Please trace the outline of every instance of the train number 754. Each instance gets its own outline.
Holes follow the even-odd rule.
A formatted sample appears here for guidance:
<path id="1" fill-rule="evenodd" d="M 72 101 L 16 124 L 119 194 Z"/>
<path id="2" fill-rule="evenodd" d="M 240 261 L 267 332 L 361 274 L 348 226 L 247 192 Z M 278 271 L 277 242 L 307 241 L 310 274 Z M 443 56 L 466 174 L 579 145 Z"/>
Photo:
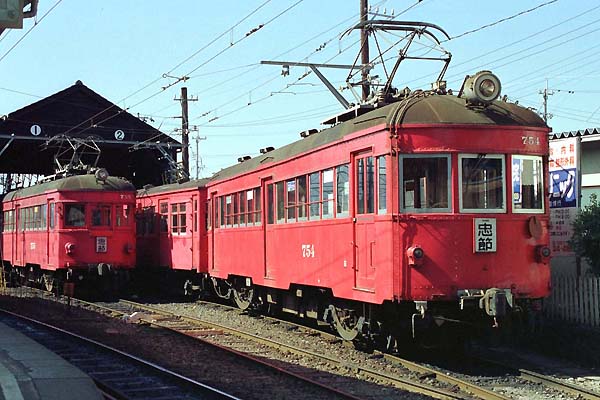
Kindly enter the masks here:
<path id="1" fill-rule="evenodd" d="M 305 258 L 314 258 L 315 254 L 314 249 L 314 244 L 302 244 L 302 257 Z"/>
<path id="2" fill-rule="evenodd" d="M 540 145 L 540 141 L 539 137 L 531 136 L 523 136 L 521 137 L 523 145 Z"/>

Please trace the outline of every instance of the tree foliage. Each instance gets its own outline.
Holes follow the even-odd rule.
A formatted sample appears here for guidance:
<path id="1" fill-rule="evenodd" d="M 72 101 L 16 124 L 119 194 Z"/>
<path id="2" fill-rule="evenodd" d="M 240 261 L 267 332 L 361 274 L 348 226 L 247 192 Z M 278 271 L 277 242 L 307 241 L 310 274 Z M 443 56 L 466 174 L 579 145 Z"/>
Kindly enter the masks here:
<path id="1" fill-rule="evenodd" d="M 585 259 L 589 264 L 595 274 L 600 275 L 600 206 L 596 194 L 590 194 L 590 204 L 584 207 L 578 215 L 573 225 L 574 233 L 569 243 L 577 254 Z"/>

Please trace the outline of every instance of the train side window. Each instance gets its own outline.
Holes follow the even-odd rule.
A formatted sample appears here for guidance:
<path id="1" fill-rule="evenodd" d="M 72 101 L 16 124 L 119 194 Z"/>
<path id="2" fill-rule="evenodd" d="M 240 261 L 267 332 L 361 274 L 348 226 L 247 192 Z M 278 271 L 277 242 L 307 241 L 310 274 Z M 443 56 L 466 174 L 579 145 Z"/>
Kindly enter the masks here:
<path id="1" fill-rule="evenodd" d="M 284 187 L 284 182 L 279 182 L 277 183 L 276 184 L 276 190 L 277 212 L 277 223 L 283 223 L 285 219 L 284 201 L 285 199 L 284 194 L 285 196 Z"/>
<path id="2" fill-rule="evenodd" d="M 482 212 L 501 213 L 506 211 L 505 199 L 505 161 L 503 155 L 469 154 L 461 154 L 459 157 L 459 165 L 460 169 L 459 178 L 459 182 L 460 212 Z"/>
<path id="3" fill-rule="evenodd" d="M 544 193 L 542 157 L 536 156 L 530 156 L 514 155 L 512 158 L 512 187 L 513 213 L 542 213 L 544 210 Z"/>
<path id="4" fill-rule="evenodd" d="M 161 202 L 159 208 L 160 206 L 160 232 L 163 233 L 167 233 L 168 231 L 168 204 L 165 202 Z"/>
<path id="5" fill-rule="evenodd" d="M 247 212 L 246 205 L 246 191 L 242 191 L 237 194 L 236 198 L 239 197 L 239 226 L 241 227 L 246 226 L 246 220 L 247 222 L 246 213 Z"/>
<path id="6" fill-rule="evenodd" d="M 343 217 L 348 216 L 349 210 L 349 169 L 348 164 L 337 166 L 336 171 L 336 180 L 337 192 L 336 196 L 337 206 L 337 217 Z"/>
<path id="7" fill-rule="evenodd" d="M 304 175 L 297 178 L 297 211 L 298 221 L 305 221 L 307 218 L 307 179 L 305 175 Z"/>
<path id="8" fill-rule="evenodd" d="M 400 188 L 402 191 L 402 210 L 416 213 L 425 212 L 450 212 L 450 155 L 444 155 L 428 154 L 426 155 L 404 155 L 399 158 L 399 162 L 401 167 L 400 182 Z"/>
<path id="9" fill-rule="evenodd" d="M 212 200 L 210 199 L 209 198 L 205 204 L 205 225 L 207 230 L 210 230 L 212 227 Z M 197 202 L 196 205 L 197 207 Z"/>
<path id="10" fill-rule="evenodd" d="M 377 158 L 378 180 L 378 214 L 385 214 L 387 211 L 387 183 L 386 160 L 386 156 L 380 156 Z"/>
<path id="11" fill-rule="evenodd" d="M 322 218 L 325 219 L 329 218 L 333 218 L 334 208 L 334 197 L 333 174 L 333 169 L 323 170 L 322 198 Z"/>
<path id="12" fill-rule="evenodd" d="M 41 227 L 39 227 L 43 230 L 45 230 L 47 226 L 47 205 L 45 204 L 44 203 L 41 207 L 41 219 L 40 224 L 41 222 Z"/>
<path id="13" fill-rule="evenodd" d="M 247 226 L 252 226 L 254 219 L 254 190 L 248 190 L 242 193 L 244 201 L 244 204 L 241 209 L 245 209 L 245 214 L 246 222 Z"/>
<path id="14" fill-rule="evenodd" d="M 310 220 L 319 220 L 321 211 L 320 194 L 320 172 L 316 172 L 309 175 L 309 187 L 310 209 Z"/>
<path id="15" fill-rule="evenodd" d="M 296 218 L 296 181 L 297 180 L 294 179 L 286 181 L 286 201 L 287 217 L 286 215 L 287 222 L 295 222 Z"/>
<path id="16" fill-rule="evenodd" d="M 274 193 L 273 184 L 268 184 L 267 187 L 267 224 L 274 224 L 274 213 L 275 209 L 274 204 Z"/>
<path id="17" fill-rule="evenodd" d="M 49 228 L 54 230 L 56 221 L 55 216 L 55 203 L 50 203 L 49 216 Z"/>
<path id="18" fill-rule="evenodd" d="M 257 225 L 261 225 L 261 188 L 254 188 L 254 224 Z"/>
<path id="19" fill-rule="evenodd" d="M 65 204 L 65 226 L 72 227 L 85 227 L 85 205 L 81 204 Z"/>
<path id="20" fill-rule="evenodd" d="M 129 226 L 129 225 L 131 221 L 131 212 L 132 208 L 130 205 L 124 204 L 126 205 L 121 204 L 116 206 L 116 224 L 118 227 L 125 226 Z"/>
<path id="21" fill-rule="evenodd" d="M 356 196 L 356 210 L 357 214 L 374 213 L 375 197 L 374 187 L 375 181 L 375 173 L 374 158 L 371 156 L 357 159 L 356 170 L 357 193 Z"/>
<path id="22" fill-rule="evenodd" d="M 9 210 L 4 212 L 3 219 L 3 231 L 5 232 L 9 232 L 14 231 L 15 226 L 14 211 L 15 210 Z"/>
<path id="23" fill-rule="evenodd" d="M 182 233 L 186 233 L 186 221 L 187 217 L 186 210 L 186 203 L 176 203 L 171 205 L 171 230 L 173 234 Z"/>
<path id="24" fill-rule="evenodd" d="M 226 225 L 224 226 L 229 227 L 229 228 L 233 226 L 233 196 L 231 195 L 227 195 L 229 196 L 225 196 L 225 219 Z"/>

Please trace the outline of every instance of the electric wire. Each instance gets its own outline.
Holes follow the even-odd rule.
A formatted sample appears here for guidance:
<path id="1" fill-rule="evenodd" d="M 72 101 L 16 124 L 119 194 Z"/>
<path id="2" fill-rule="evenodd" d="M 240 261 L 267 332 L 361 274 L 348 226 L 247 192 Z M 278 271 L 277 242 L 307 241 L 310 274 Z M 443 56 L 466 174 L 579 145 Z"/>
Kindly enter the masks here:
<path id="1" fill-rule="evenodd" d="M 28 29 L 0 58 L 0 62 L 2 62 L 26 37 L 50 14 L 63 0 L 58 0 L 47 12 L 42 15 L 39 20 L 35 21 L 31 28 Z"/>

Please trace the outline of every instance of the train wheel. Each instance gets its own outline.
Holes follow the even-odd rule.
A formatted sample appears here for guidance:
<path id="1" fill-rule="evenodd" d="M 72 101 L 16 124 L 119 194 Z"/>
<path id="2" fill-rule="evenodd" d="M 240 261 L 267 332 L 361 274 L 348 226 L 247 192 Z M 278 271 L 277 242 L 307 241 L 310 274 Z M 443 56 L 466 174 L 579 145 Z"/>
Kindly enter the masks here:
<path id="1" fill-rule="evenodd" d="M 228 300 L 231 298 L 231 294 L 233 290 L 230 283 L 226 281 L 212 277 L 211 280 L 215 294 L 222 299 Z"/>
<path id="2" fill-rule="evenodd" d="M 254 289 L 251 287 L 243 287 L 239 288 L 233 288 L 232 290 L 233 296 L 233 300 L 237 307 L 243 310 L 248 309 L 252 302 L 254 295 Z"/>
<path id="3" fill-rule="evenodd" d="M 351 341 L 355 340 L 361 332 L 365 321 L 364 317 L 357 317 L 353 309 L 352 310 L 337 308 L 333 305 L 329 305 L 329 311 L 331 318 L 331 322 L 333 327 L 344 340 Z"/>

